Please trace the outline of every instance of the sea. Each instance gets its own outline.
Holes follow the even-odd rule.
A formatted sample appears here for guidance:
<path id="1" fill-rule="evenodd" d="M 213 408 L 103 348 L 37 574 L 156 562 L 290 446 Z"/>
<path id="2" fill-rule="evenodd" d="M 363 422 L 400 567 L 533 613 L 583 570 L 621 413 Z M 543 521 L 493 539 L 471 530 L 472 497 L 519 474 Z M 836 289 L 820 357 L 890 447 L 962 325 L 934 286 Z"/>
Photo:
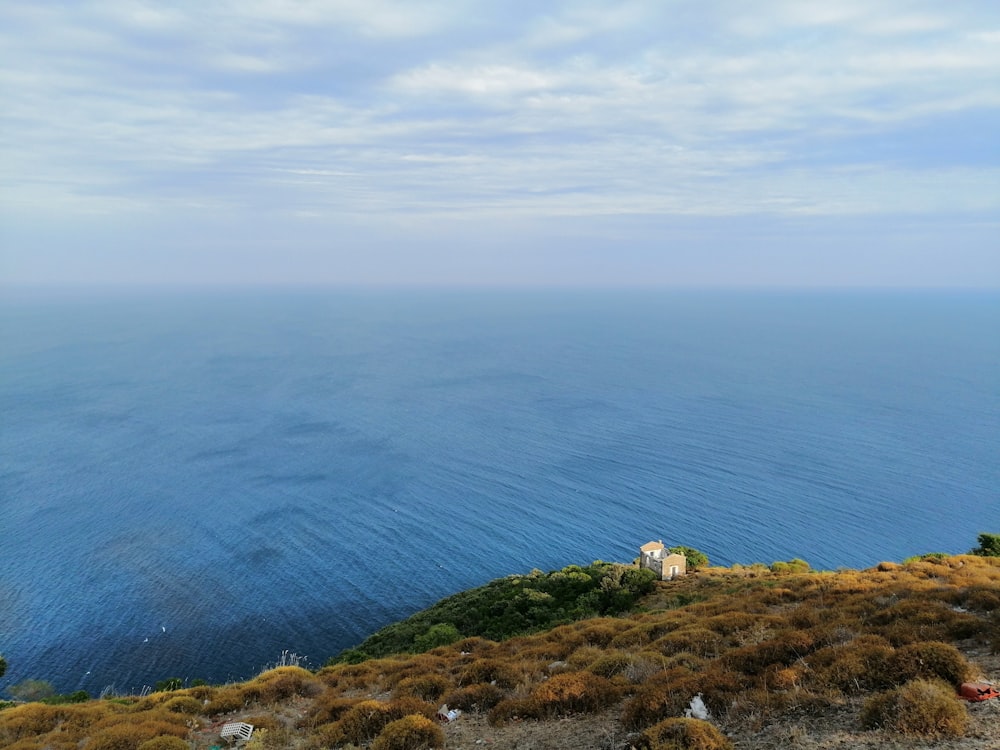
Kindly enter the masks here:
<path id="1" fill-rule="evenodd" d="M 58 692 L 140 693 L 169 678 L 222 682 L 245 679 L 284 660 L 315 668 L 371 633 L 450 594 L 508 575 L 604 560 L 630 562 L 651 539 L 698 548 L 719 565 L 805 558 L 816 569 L 858 568 L 929 552 L 966 553 L 982 531 L 1000 532 L 1000 293 L 987 291 L 853 291 L 149 288 L 145 289 L 5 290 L 0 300 L 0 651 L 9 663 L 0 690 L 26 679 L 48 680 Z"/>

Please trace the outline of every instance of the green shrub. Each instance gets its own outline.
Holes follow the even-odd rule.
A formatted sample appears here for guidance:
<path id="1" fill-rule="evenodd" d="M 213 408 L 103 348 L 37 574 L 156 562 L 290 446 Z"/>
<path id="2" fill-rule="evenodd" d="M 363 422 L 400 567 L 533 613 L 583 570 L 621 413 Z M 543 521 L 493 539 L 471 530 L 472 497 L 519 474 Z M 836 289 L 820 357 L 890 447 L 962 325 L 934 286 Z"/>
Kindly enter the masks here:
<path id="1" fill-rule="evenodd" d="M 377 737 L 371 746 L 371 750 L 430 750 L 434 748 L 440 748 L 444 746 L 444 733 L 433 721 L 422 715 L 407 715 L 388 724 Z"/>
<path id="2" fill-rule="evenodd" d="M 959 737 L 964 735 L 968 724 L 968 712 L 951 687 L 937 681 L 913 680 L 900 687 L 876 694 L 868 699 L 863 705 L 860 718 L 863 727 L 867 729 L 885 729 L 902 734 L 929 737 Z"/>
<path id="3" fill-rule="evenodd" d="M 811 570 L 811 566 L 804 560 L 798 558 L 794 558 L 786 562 L 782 561 L 774 561 L 770 567 L 771 572 L 781 574 L 793 574 L 806 573 Z"/>
<path id="4" fill-rule="evenodd" d="M 694 548 L 680 545 L 669 548 L 668 552 L 684 555 L 686 559 L 686 565 L 689 570 L 695 570 L 699 568 L 708 567 L 709 563 L 709 558 L 702 552 Z"/>
<path id="5" fill-rule="evenodd" d="M 732 750 L 733 745 L 715 726 L 706 721 L 689 718 L 669 718 L 646 730 L 641 736 L 636 745 L 639 750 Z"/>
<path id="6" fill-rule="evenodd" d="M 969 554 L 986 557 L 1000 557 L 1000 534 L 982 533 L 978 535 L 979 546 L 971 550 Z"/>

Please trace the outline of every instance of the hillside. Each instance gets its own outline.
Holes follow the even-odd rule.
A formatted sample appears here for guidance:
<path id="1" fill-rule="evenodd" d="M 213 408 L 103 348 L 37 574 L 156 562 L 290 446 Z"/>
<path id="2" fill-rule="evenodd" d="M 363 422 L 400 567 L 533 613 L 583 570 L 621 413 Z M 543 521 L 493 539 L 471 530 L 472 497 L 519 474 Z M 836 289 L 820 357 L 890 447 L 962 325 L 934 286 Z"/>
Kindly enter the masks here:
<path id="1" fill-rule="evenodd" d="M 655 582 L 628 613 L 581 618 L 530 634 L 499 640 L 471 636 L 421 653 L 347 659 L 313 673 L 297 667 L 279 667 L 245 683 L 164 690 L 147 696 L 54 705 L 32 703 L 0 709 L 0 746 L 13 750 L 163 750 L 220 745 L 219 730 L 228 721 L 246 721 L 258 727 L 250 744 L 256 750 L 372 747 L 377 750 L 431 747 L 510 750 L 660 748 L 929 748 L 997 749 L 1000 745 L 1000 700 L 968 704 L 955 698 L 956 685 L 969 678 L 1000 682 L 1000 557 L 934 556 L 860 571 L 812 572 L 801 564 L 706 569 L 673 582 Z M 683 713 L 700 693 L 711 720 L 662 723 Z M 436 625 L 426 617 L 404 635 L 413 646 Z M 458 720 L 442 724 L 432 718 L 442 702 L 463 712 Z M 563 607 L 564 620 L 580 613 Z"/>

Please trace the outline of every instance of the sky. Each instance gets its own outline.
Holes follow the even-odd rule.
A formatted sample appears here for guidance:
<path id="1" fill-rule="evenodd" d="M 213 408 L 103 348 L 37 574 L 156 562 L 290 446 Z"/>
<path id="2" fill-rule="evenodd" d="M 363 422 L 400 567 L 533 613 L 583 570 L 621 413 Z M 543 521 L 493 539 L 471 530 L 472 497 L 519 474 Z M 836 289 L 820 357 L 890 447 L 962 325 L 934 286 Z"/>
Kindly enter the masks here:
<path id="1" fill-rule="evenodd" d="M 829 286 L 1000 287 L 1000 4 L 994 0 L 828 0 L 637 0 L 546 2 L 515 0 L 222 0 L 190 2 L 7 0 L 0 4 L 0 284 L 301 284 L 824 287 Z"/>

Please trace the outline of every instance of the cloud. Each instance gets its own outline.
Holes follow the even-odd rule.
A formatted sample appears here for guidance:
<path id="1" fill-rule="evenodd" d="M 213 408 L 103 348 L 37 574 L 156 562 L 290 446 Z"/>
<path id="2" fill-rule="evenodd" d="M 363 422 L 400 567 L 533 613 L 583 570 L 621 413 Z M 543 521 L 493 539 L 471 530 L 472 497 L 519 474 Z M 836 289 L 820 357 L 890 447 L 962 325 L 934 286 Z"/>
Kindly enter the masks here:
<path id="1" fill-rule="evenodd" d="M 994 133 L 1000 125 L 1000 8 L 986 1 L 949 6 L 916 0 L 818 5 L 781 0 L 753 4 L 724 0 L 687 6 L 649 2 L 561 2 L 525 7 L 501 3 L 300 0 L 163 4 L 133 0 L 96 3 L 6 3 L 0 10 L 0 83 L 3 92 L 0 211 L 43 223 L 48 216 L 177 217 L 201 210 L 233 218 L 251 214 L 381 223 L 516 216 L 525 219 L 615 216 L 885 216 L 1000 212 L 1000 159 Z"/>

